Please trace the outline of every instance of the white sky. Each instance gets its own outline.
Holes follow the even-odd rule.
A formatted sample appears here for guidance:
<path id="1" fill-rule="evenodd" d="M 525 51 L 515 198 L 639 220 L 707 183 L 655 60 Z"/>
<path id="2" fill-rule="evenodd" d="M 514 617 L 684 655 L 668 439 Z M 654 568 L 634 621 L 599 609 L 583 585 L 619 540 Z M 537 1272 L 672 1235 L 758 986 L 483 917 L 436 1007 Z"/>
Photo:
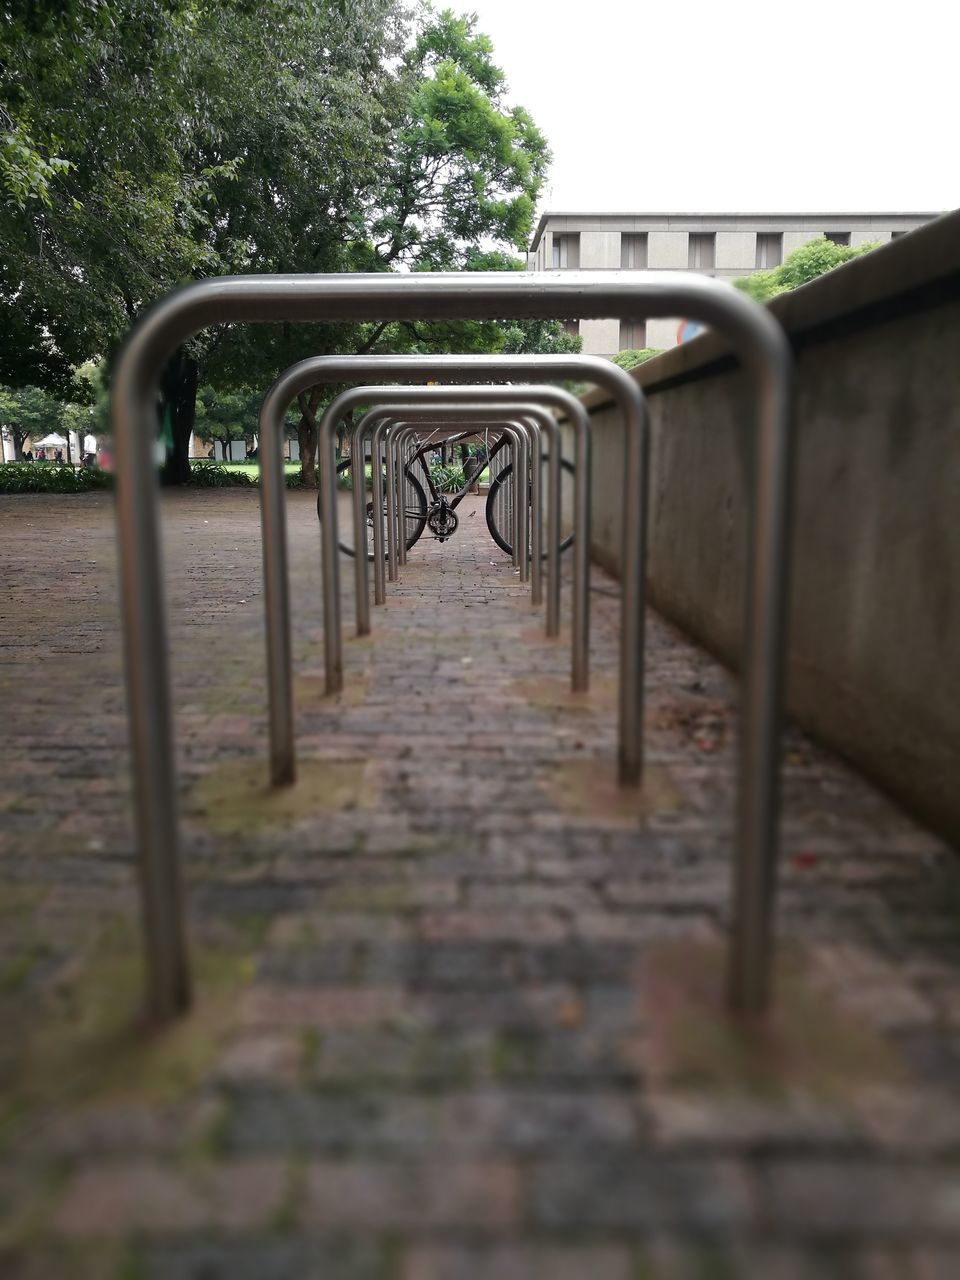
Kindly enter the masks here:
<path id="1" fill-rule="evenodd" d="M 646 4 L 621 0 L 555 0 L 550 4 L 519 0 L 435 0 L 435 6 L 479 14 L 478 28 L 494 40 L 495 60 L 507 73 L 511 102 L 526 106 L 548 138 L 555 159 L 539 209 L 650 212 L 799 212 L 940 211 L 960 205 L 960 99 L 957 92 L 960 13 L 951 0 L 799 1 L 786 7 L 773 0 L 659 0 Z"/>

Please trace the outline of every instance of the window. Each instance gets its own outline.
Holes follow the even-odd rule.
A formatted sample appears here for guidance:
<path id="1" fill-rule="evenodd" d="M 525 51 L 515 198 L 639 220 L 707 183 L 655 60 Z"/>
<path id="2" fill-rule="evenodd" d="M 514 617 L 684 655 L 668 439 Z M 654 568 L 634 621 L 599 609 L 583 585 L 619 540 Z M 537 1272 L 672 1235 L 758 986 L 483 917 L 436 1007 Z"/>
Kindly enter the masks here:
<path id="1" fill-rule="evenodd" d="M 621 239 L 621 269 L 647 269 L 647 233 L 641 234 L 622 234 Z"/>
<path id="2" fill-rule="evenodd" d="M 758 233 L 756 251 L 756 268 L 761 269 L 769 269 L 780 265 L 782 261 L 783 238 L 782 233 Z"/>
<path id="3" fill-rule="evenodd" d="M 646 346 L 646 320 L 622 320 L 620 326 L 619 350 L 643 350 Z"/>
<path id="4" fill-rule="evenodd" d="M 824 233 L 827 240 L 837 245 L 846 246 L 850 246 L 851 233 L 848 231 L 828 231 Z"/>
<path id="5" fill-rule="evenodd" d="M 891 231 L 891 239 L 897 239 L 908 233 L 902 230 L 897 231 Z"/>
<path id="6" fill-rule="evenodd" d="M 715 251 L 716 237 L 714 233 L 690 233 L 689 238 L 688 266 L 692 269 L 706 271 L 715 269 Z"/>
<path id="7" fill-rule="evenodd" d="M 552 245 L 552 266 L 556 269 L 577 269 L 579 265 L 579 234 L 560 234 L 554 233 Z"/>

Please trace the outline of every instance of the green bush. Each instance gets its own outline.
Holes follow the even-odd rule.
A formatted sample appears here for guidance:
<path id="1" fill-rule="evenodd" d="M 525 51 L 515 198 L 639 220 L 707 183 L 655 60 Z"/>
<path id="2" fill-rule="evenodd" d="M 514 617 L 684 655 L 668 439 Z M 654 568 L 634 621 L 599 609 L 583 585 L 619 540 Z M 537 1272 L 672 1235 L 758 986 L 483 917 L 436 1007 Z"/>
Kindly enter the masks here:
<path id="1" fill-rule="evenodd" d="M 69 494 L 112 488 L 113 479 L 110 474 L 96 467 L 75 469 L 71 466 L 42 462 L 17 462 L 0 464 L 0 493 L 12 494 L 29 493 L 46 493 Z"/>
<path id="2" fill-rule="evenodd" d="M 67 494 L 109 489 L 113 487 L 113 475 L 96 467 L 73 468 L 69 465 L 41 462 L 0 463 L 0 493 L 7 494 L 33 493 L 54 493 Z M 194 460 L 191 465 L 190 487 L 198 488 L 258 487 L 259 478 L 258 474 L 232 471 L 218 463 Z M 300 473 L 286 473 L 285 478 L 286 489 L 301 488 Z M 341 487 L 349 488 L 349 475 L 340 478 Z"/>
<path id="3" fill-rule="evenodd" d="M 190 487 L 202 488 L 247 487 L 256 486 L 257 480 L 253 475 L 238 471 L 233 471 L 218 463 L 209 461 L 192 461 L 190 472 Z"/>
<path id="4" fill-rule="evenodd" d="M 629 370 L 643 363 L 661 353 L 659 349 L 646 348 L 642 349 L 624 349 L 612 356 L 612 362 L 622 369 Z"/>
<path id="5" fill-rule="evenodd" d="M 439 492 L 455 492 L 463 488 L 465 482 L 463 468 L 459 466 L 436 463 L 430 466 L 430 475 Z"/>

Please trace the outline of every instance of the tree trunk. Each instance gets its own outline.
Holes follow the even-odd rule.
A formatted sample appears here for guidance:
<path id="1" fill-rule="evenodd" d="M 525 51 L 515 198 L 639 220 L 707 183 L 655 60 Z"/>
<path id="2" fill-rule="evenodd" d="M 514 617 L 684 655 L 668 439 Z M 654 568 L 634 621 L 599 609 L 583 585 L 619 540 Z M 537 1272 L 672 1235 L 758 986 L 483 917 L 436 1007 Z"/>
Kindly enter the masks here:
<path id="1" fill-rule="evenodd" d="M 317 488 L 316 463 L 319 425 L 315 416 L 315 411 L 319 403 L 323 388 L 315 387 L 310 390 L 309 397 L 304 393 L 300 393 L 298 400 L 302 416 L 297 428 L 297 435 L 300 454 L 301 474 L 301 482 L 304 487 Z"/>
<path id="2" fill-rule="evenodd" d="M 161 472 L 161 483 L 172 486 L 188 484 L 190 479 L 189 442 L 194 427 L 199 376 L 199 365 L 182 346 L 170 360 L 161 378 L 162 414 L 169 407 L 173 442 Z"/>

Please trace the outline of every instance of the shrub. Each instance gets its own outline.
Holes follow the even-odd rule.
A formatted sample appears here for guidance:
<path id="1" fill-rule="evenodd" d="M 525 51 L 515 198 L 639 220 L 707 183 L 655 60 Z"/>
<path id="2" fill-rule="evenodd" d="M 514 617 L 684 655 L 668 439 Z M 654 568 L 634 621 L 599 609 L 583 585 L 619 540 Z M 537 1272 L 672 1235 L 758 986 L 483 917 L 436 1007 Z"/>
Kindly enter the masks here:
<path id="1" fill-rule="evenodd" d="M 431 477 L 439 492 L 451 492 L 458 491 L 463 488 L 465 482 L 463 468 L 459 466 L 436 463 L 431 465 L 430 470 Z"/>
<path id="2" fill-rule="evenodd" d="M 192 461 L 190 471 L 190 487 L 202 488 L 245 487 L 256 486 L 257 480 L 254 476 L 241 471 L 233 471 L 218 463 L 207 461 Z"/>
<path id="3" fill-rule="evenodd" d="M 659 349 L 646 348 L 642 349 L 624 349 L 612 356 L 612 362 L 622 369 L 629 370 L 639 365 L 661 353 Z"/>
<path id="4" fill-rule="evenodd" d="M 110 474 L 96 467 L 74 468 L 68 465 L 40 462 L 0 463 L 0 493 L 12 494 L 29 493 L 47 493 L 70 494 L 112 488 L 113 479 Z"/>

